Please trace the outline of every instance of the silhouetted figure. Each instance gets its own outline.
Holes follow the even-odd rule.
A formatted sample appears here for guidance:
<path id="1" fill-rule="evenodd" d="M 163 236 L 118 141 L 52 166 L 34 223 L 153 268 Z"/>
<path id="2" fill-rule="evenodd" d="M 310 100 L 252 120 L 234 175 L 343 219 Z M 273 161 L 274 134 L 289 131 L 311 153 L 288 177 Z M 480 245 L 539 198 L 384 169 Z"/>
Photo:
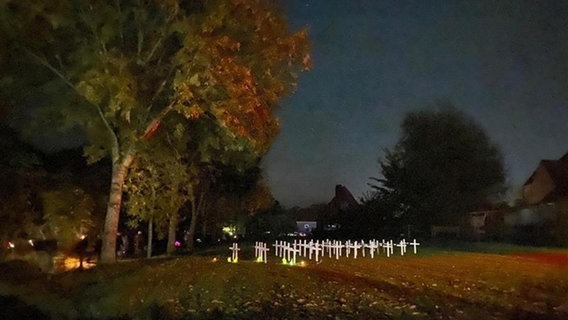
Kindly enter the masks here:
<path id="1" fill-rule="evenodd" d="M 85 237 L 80 241 L 76 244 L 73 251 L 79 256 L 80 264 L 79 269 L 83 269 L 83 260 L 84 260 L 87 253 L 88 243 L 88 239 Z"/>

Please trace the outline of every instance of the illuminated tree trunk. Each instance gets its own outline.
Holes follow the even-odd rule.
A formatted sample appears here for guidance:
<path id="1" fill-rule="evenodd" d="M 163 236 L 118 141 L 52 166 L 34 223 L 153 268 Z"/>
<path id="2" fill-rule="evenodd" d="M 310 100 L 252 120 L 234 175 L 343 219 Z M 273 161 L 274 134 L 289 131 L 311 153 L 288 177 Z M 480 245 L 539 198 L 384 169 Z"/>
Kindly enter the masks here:
<path id="1" fill-rule="evenodd" d="M 189 226 L 188 237 L 186 247 L 189 251 L 193 251 L 194 249 L 194 243 L 195 231 L 197 219 L 197 212 L 196 210 L 195 199 L 192 204 L 191 217 L 190 228 Z"/>
<path id="2" fill-rule="evenodd" d="M 153 221 L 154 220 L 150 219 L 148 225 L 148 234 L 147 253 L 147 258 L 151 258 L 152 254 L 153 233 Z"/>
<path id="3" fill-rule="evenodd" d="M 175 244 L 176 238 L 176 233 L 178 222 L 178 214 L 176 213 L 174 214 L 173 214 L 169 222 L 168 236 L 167 249 L 167 254 L 171 254 L 175 252 L 176 248 Z"/>
<path id="4" fill-rule="evenodd" d="M 122 195 L 126 174 L 134 158 L 134 152 L 128 152 L 121 161 L 114 161 L 112 171 L 111 186 L 104 227 L 102 243 L 101 258 L 101 264 L 116 263 L 116 239 L 118 228 L 119 217 L 122 199 Z"/>

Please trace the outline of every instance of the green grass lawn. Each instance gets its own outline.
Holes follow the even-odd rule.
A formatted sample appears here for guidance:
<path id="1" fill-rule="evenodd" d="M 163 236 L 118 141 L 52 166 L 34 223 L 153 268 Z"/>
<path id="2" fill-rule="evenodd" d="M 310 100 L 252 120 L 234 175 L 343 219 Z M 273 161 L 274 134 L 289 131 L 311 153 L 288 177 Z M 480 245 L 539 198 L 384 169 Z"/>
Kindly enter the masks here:
<path id="1" fill-rule="evenodd" d="M 270 256 L 268 264 L 252 262 L 252 248 L 244 247 L 239 264 L 227 263 L 228 251 L 224 246 L 219 251 L 209 250 L 200 255 L 123 262 L 115 265 L 48 275 L 41 274 L 23 264 L 14 262 L 0 266 L 0 303 L 4 304 L 0 310 L 10 316 L 14 314 L 35 314 L 34 319 L 42 315 L 57 319 L 257 319 L 568 319 L 568 252 L 502 246 L 486 253 L 445 248 L 421 247 L 418 254 L 396 255 L 389 258 L 385 256 L 331 259 L 327 257 L 320 263 L 301 258 L 306 263 L 304 267 L 283 265 L 276 257 Z"/>

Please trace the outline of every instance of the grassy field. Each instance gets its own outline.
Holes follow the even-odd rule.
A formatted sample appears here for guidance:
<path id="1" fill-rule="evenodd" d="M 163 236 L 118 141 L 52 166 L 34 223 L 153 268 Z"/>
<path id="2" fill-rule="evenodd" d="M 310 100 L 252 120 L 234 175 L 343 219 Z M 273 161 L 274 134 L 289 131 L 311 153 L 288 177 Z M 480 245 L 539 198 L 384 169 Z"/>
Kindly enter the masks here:
<path id="1" fill-rule="evenodd" d="M 217 254 L 213 251 L 206 256 L 190 256 L 123 262 L 113 266 L 101 266 L 88 270 L 79 270 L 51 275 L 41 274 L 22 263 L 12 262 L 0 266 L 0 318 L 61 319 L 284 319 L 568 319 L 568 252 L 557 250 L 541 250 L 534 248 L 523 248 L 523 253 L 516 247 L 497 247 L 481 246 L 489 252 L 477 252 L 472 248 L 458 251 L 434 248 L 419 250 L 418 255 L 365 257 L 333 259 L 326 258 L 319 263 L 305 259 L 304 267 L 283 265 L 273 256 L 268 264 L 252 262 L 251 251 L 245 251 L 238 264 L 227 263 L 228 253 Z"/>

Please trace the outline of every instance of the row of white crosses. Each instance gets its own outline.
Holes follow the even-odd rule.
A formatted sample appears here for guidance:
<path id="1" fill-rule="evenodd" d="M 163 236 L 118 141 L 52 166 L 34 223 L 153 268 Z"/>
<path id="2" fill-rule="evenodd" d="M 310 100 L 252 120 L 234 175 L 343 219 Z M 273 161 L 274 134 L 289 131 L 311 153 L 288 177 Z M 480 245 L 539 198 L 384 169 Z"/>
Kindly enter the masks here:
<path id="1" fill-rule="evenodd" d="M 389 257 L 394 254 L 394 247 L 400 248 L 400 255 L 406 254 L 407 246 L 413 246 L 413 253 L 417 254 L 417 248 L 420 244 L 415 239 L 411 242 L 408 242 L 404 239 L 395 244 L 392 240 L 388 241 L 382 240 L 383 241 L 371 240 L 367 242 L 363 241 L 358 241 L 352 242 L 349 240 L 344 243 L 336 240 L 313 241 L 301 240 L 295 240 L 291 243 L 284 241 L 276 241 L 273 245 L 275 248 L 275 255 L 295 264 L 297 256 L 308 257 L 310 260 L 314 258 L 316 262 L 327 253 L 329 259 L 333 256 L 337 259 L 342 256 L 344 247 L 346 257 L 350 257 L 352 253 L 353 259 L 357 259 L 360 252 L 364 258 L 367 251 L 373 259 L 376 253 L 380 254 L 382 247 L 384 252 Z"/>
<path id="2" fill-rule="evenodd" d="M 388 258 L 394 254 L 394 248 L 399 247 L 401 256 L 405 254 L 408 246 L 412 246 L 415 255 L 417 252 L 417 246 L 421 245 L 415 239 L 411 242 L 408 242 L 404 239 L 395 244 L 392 240 L 388 241 L 383 240 L 381 241 L 376 240 L 364 241 L 356 241 L 352 242 L 349 240 L 344 243 L 342 241 L 330 240 L 319 241 L 295 240 L 292 243 L 278 240 L 273 244 L 274 248 L 274 252 L 277 257 L 281 258 L 283 263 L 296 264 L 297 257 L 306 257 L 317 262 L 327 253 L 329 258 L 333 256 L 337 259 L 342 256 L 345 247 L 345 256 L 349 258 L 352 255 L 354 259 L 357 259 L 359 251 L 364 258 L 367 251 L 372 259 L 377 254 L 381 254 L 381 247 Z M 269 249 L 266 243 L 262 242 L 255 242 L 255 258 L 257 262 L 262 262 L 267 263 Z M 228 259 L 229 262 L 238 262 L 238 251 L 240 251 L 237 243 L 233 243 L 232 247 L 228 247 L 232 251 L 232 255 Z"/>

